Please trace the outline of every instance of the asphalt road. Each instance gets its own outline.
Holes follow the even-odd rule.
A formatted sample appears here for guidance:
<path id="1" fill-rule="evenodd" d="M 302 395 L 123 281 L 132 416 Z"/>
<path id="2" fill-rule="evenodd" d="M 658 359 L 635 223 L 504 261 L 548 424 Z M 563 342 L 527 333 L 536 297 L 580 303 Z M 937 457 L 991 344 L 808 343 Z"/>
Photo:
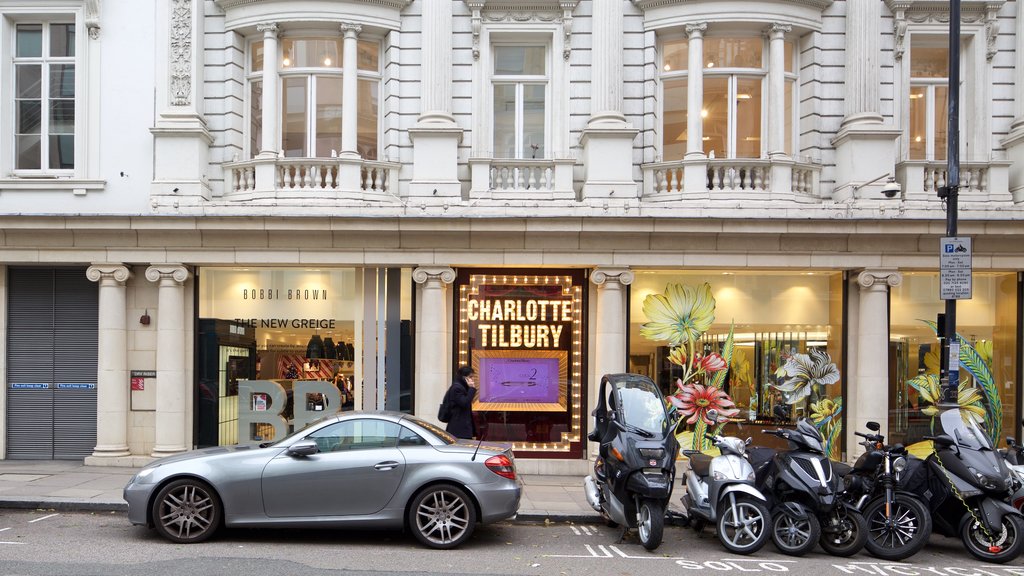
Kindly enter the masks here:
<path id="1" fill-rule="evenodd" d="M 620 531 L 592 524 L 548 523 L 504 523 L 479 528 L 473 538 L 459 550 L 437 551 L 421 548 L 412 537 L 398 532 L 279 530 L 225 530 L 205 544 L 177 545 L 164 541 L 148 529 L 130 526 L 124 513 L 60 513 L 50 510 L 0 510 L 0 576 L 128 575 L 143 574 L 147 576 L 210 575 L 269 576 L 342 573 L 346 575 L 374 574 L 600 575 L 761 574 L 788 573 L 802 575 L 846 574 L 888 576 L 1024 576 L 1024 557 L 1008 565 L 988 565 L 972 560 L 957 541 L 935 536 L 929 546 L 909 563 L 885 563 L 863 554 L 850 559 L 833 558 L 818 550 L 801 559 L 779 555 L 770 545 L 750 558 L 726 553 L 708 531 L 699 537 L 690 529 L 667 526 L 663 545 L 653 553 L 646 552 L 632 536 L 619 543 Z"/>

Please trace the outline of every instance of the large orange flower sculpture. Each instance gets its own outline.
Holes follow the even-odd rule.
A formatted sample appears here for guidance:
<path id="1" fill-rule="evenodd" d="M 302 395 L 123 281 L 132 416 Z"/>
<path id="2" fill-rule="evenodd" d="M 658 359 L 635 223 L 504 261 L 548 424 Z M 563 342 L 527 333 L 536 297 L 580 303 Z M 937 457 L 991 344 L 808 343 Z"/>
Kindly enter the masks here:
<path id="1" fill-rule="evenodd" d="M 688 424 L 694 424 L 701 420 L 708 425 L 716 425 L 717 423 L 709 418 L 707 412 L 712 409 L 717 411 L 720 419 L 724 417 L 730 418 L 739 414 L 739 410 L 726 392 L 711 385 L 705 385 L 694 383 L 683 385 L 682 380 L 677 380 L 678 393 L 668 398 L 683 416 Z"/>

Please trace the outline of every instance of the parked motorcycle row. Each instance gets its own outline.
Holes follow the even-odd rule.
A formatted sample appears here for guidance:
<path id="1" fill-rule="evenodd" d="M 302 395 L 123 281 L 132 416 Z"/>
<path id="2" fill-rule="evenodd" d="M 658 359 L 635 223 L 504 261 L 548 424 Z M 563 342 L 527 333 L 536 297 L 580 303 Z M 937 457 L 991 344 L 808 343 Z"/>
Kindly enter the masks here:
<path id="1" fill-rule="evenodd" d="M 1007 449 L 996 450 L 985 432 L 954 409 L 941 412 L 931 437 L 935 450 L 925 459 L 914 458 L 902 444 L 886 445 L 877 422 L 867 422 L 868 433 L 857 432 L 865 451 L 852 466 L 828 459 L 821 434 L 810 421 L 800 418 L 793 429 L 762 430 L 787 441 L 787 450 L 750 446 L 750 440 L 707 433 L 706 438 L 720 451 L 718 456 L 684 450 L 690 464 L 681 481 L 682 522 L 699 532 L 711 525 L 724 549 L 737 554 L 753 554 L 770 540 L 781 553 L 801 557 L 818 546 L 831 555 L 849 557 L 863 550 L 882 560 L 904 560 L 922 550 L 933 532 L 960 539 L 970 555 L 985 562 L 1004 563 L 1017 558 L 1024 550 L 1024 447 L 1007 437 Z M 667 509 L 675 487 L 675 459 L 680 447 L 674 435 L 678 416 L 667 408 L 656 385 L 647 377 L 634 374 L 616 374 L 603 377 L 589 439 L 600 444 L 593 474 L 583 480 L 588 502 L 613 526 L 636 530 L 642 545 L 651 551 L 661 544 Z M 714 423 L 718 414 L 710 409 L 706 415 Z"/>

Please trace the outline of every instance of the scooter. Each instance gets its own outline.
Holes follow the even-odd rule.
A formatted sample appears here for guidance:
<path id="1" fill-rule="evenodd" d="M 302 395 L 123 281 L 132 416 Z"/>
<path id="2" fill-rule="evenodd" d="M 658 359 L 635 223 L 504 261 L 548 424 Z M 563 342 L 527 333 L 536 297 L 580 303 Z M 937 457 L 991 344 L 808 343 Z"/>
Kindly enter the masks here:
<path id="1" fill-rule="evenodd" d="M 845 487 L 840 497 L 862 513 L 868 525 L 868 536 L 864 547 L 871 555 L 886 560 L 901 560 L 916 554 L 928 542 L 932 529 L 932 520 L 927 505 L 914 493 L 901 486 L 902 474 L 912 475 L 925 462 L 909 455 L 903 444 L 885 445 L 878 422 L 869 422 L 865 425 L 874 434 L 854 433 L 865 440 L 860 443 L 866 450 L 852 466 L 836 462 L 833 467 L 843 479 Z"/>
<path id="2" fill-rule="evenodd" d="M 708 523 L 715 524 L 720 542 L 729 551 L 738 554 L 752 554 L 765 546 L 769 536 L 770 515 L 765 496 L 754 485 L 755 473 L 745 454 L 746 447 L 750 442 L 749 438 L 744 442 L 738 438 L 705 434 L 722 453 L 714 457 L 695 451 L 684 451 L 689 459 L 689 469 L 685 472 L 683 481 L 686 491 L 682 498 L 683 507 L 690 525 L 700 531 Z M 718 421 L 718 412 L 713 409 L 706 413 L 712 421 Z"/>
<path id="3" fill-rule="evenodd" d="M 1024 515 L 1008 503 L 1013 485 L 1013 479 L 1004 457 L 996 452 L 987 434 L 973 421 L 964 421 L 958 409 L 949 409 L 939 415 L 942 434 L 923 437 L 933 442 L 935 450 L 927 459 L 927 487 L 925 493 L 929 498 L 935 532 L 948 536 L 959 536 L 970 554 L 980 560 L 993 563 L 1006 563 L 1018 557 L 1024 550 Z"/>
<path id="4" fill-rule="evenodd" d="M 1002 456 L 1006 463 L 1011 473 L 1012 491 L 1010 502 L 1013 506 L 1024 513 L 1024 446 L 1020 445 L 1013 437 L 1006 437 L 1007 448 L 998 451 Z"/>
<path id="5" fill-rule="evenodd" d="M 777 436 L 787 441 L 790 449 L 783 451 L 761 448 L 752 452 L 751 461 L 756 472 L 756 485 L 768 496 L 772 517 L 771 536 L 776 547 L 783 553 L 796 556 L 806 554 L 818 544 L 831 555 L 846 557 L 857 553 L 863 548 L 867 537 L 866 522 L 861 514 L 838 498 L 841 488 L 840 480 L 824 450 L 824 442 L 818 429 L 807 419 L 801 418 L 794 429 L 762 430 L 763 433 Z"/>
<path id="6" fill-rule="evenodd" d="M 609 526 L 622 525 L 624 537 L 628 529 L 636 528 L 641 544 L 648 550 L 655 550 L 662 542 L 666 507 L 671 496 L 675 475 L 675 461 L 679 446 L 674 434 L 675 420 L 668 412 L 660 390 L 648 377 L 636 374 L 609 374 L 602 377 L 597 405 L 593 413 L 595 420 L 587 439 L 600 443 L 599 456 L 595 461 L 594 474 L 584 478 L 585 493 L 589 504 L 604 516 Z"/>

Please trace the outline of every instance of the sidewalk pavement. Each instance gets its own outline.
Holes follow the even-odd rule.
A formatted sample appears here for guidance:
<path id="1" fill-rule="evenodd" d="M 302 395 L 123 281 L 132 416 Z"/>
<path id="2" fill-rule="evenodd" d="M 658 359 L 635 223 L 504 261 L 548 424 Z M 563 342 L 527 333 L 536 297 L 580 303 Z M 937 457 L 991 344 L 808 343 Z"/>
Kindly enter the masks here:
<path id="1" fill-rule="evenodd" d="M 34 509 L 38 508 L 68 511 L 127 511 L 127 505 L 122 496 L 122 490 L 138 469 L 132 468 L 86 466 L 79 461 L 38 461 L 0 460 L 0 508 Z M 601 517 L 588 505 L 584 494 L 582 477 L 569 476 L 521 475 L 523 492 L 517 521 L 555 521 L 598 522 Z"/>

